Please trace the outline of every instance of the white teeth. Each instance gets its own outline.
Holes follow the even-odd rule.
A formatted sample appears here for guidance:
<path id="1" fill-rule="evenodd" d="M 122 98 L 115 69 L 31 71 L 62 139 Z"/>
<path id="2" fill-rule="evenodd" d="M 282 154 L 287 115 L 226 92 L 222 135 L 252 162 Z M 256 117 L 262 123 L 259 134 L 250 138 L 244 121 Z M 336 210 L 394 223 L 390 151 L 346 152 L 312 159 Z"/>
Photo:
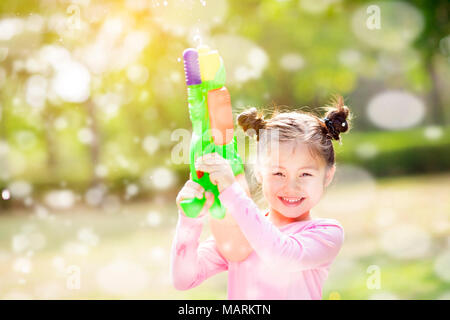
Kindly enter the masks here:
<path id="1" fill-rule="evenodd" d="M 292 203 L 299 202 L 302 198 L 289 199 L 287 198 L 282 197 L 283 200 L 287 202 Z"/>

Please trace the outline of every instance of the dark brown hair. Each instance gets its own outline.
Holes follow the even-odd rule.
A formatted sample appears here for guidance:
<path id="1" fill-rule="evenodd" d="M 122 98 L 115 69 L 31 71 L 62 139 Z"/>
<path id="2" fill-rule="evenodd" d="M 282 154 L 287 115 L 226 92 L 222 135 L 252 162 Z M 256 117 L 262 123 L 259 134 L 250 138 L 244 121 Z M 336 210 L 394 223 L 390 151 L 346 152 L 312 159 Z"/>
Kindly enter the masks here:
<path id="1" fill-rule="evenodd" d="M 323 119 L 310 112 L 303 111 L 285 112 L 280 112 L 276 111 L 269 119 L 265 119 L 262 112 L 258 112 L 255 107 L 241 113 L 237 119 L 239 124 L 247 135 L 255 137 L 258 142 L 258 149 L 261 142 L 265 145 L 266 141 L 260 141 L 262 131 L 278 130 L 278 137 L 280 142 L 287 141 L 300 141 L 309 145 L 314 154 L 319 155 L 323 158 L 328 166 L 334 165 L 335 161 L 335 155 L 332 140 L 336 140 L 341 143 L 340 133 L 346 132 L 350 129 L 349 124 L 351 116 L 349 108 L 345 106 L 343 97 L 338 95 L 334 97 L 329 104 L 324 107 L 327 111 Z"/>

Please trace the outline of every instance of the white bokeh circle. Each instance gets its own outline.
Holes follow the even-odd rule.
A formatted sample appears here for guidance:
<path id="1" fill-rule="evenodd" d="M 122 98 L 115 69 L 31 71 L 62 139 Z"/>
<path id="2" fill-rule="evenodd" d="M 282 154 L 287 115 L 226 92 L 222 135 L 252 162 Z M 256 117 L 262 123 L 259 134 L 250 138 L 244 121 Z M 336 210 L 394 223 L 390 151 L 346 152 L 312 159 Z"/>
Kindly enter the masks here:
<path id="1" fill-rule="evenodd" d="M 423 119 L 425 115 L 425 106 L 422 100 L 407 92 L 394 90 L 389 90 L 379 93 L 370 99 L 367 108 L 367 114 L 370 121 L 378 127 L 385 129 L 396 130 L 404 129 L 412 127 L 420 123 Z"/>
<path id="2" fill-rule="evenodd" d="M 412 259 L 423 258 L 429 255 L 432 247 L 432 239 L 430 234 L 422 228 L 411 224 L 397 224 L 382 232 L 380 235 L 379 242 L 382 249 L 390 256 L 399 259 Z"/>

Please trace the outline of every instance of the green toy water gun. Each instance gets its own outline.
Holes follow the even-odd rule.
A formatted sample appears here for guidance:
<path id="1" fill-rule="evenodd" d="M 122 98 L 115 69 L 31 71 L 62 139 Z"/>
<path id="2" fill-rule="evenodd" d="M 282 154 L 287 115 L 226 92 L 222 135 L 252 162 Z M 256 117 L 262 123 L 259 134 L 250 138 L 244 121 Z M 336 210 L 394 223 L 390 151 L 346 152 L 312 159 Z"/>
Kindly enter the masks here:
<path id="1" fill-rule="evenodd" d="M 202 155 L 216 152 L 229 161 L 235 176 L 244 172 L 243 163 L 237 151 L 237 142 L 234 129 L 231 102 L 229 93 L 225 86 L 225 70 L 223 60 L 216 50 L 211 50 L 206 46 L 202 46 L 197 49 L 190 48 L 185 50 L 183 55 L 188 96 L 189 112 L 193 128 L 190 149 L 190 165 L 191 179 L 201 185 L 205 190 L 213 193 L 215 198 L 209 212 L 214 218 L 221 219 L 225 217 L 226 209 L 221 203 L 218 197 L 219 193 L 217 186 L 210 181 L 209 174 L 195 170 L 195 160 Z M 186 215 L 193 218 L 199 215 L 206 201 L 205 194 L 202 199 L 194 198 L 181 201 L 180 205 Z"/>

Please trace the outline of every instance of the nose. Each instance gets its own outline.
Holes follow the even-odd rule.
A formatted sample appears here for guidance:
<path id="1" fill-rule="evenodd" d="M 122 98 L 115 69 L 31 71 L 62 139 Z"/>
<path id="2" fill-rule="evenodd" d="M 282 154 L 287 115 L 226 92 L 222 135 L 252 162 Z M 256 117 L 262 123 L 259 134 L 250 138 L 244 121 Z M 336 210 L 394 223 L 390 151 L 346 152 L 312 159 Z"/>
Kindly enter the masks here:
<path id="1" fill-rule="evenodd" d="M 297 192 L 301 190 L 301 185 L 298 179 L 289 179 L 289 181 L 287 181 L 286 187 L 286 191 L 288 191 Z"/>

